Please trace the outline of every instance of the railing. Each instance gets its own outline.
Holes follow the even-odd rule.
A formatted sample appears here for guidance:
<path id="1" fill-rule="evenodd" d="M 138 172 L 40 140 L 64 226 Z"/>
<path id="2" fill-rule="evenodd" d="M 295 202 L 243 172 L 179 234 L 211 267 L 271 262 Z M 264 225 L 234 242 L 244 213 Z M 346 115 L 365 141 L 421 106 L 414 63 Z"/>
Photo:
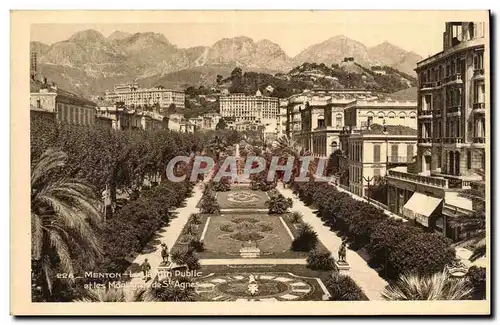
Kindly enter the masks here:
<path id="1" fill-rule="evenodd" d="M 433 143 L 441 143 L 442 141 L 442 139 L 440 138 L 434 138 L 433 141 Z"/>
<path id="2" fill-rule="evenodd" d="M 457 106 L 451 106 L 447 108 L 447 114 L 458 113 L 462 112 L 461 111 L 461 106 L 459 105 L 455 105 Z"/>
<path id="3" fill-rule="evenodd" d="M 483 101 L 482 103 L 480 102 L 476 103 L 473 104 L 473 109 L 476 110 L 484 110 L 485 108 L 485 104 Z"/>
<path id="4" fill-rule="evenodd" d="M 460 73 L 456 73 L 456 74 L 448 76 L 448 77 L 443 78 L 443 84 L 446 84 L 454 82 L 461 83 L 462 81 L 462 77 Z"/>
<path id="5" fill-rule="evenodd" d="M 432 111 L 430 110 L 420 110 L 422 111 L 418 111 L 418 115 L 423 117 L 425 117 L 423 116 L 432 117 Z"/>
<path id="6" fill-rule="evenodd" d="M 423 89 L 429 89 L 434 88 L 438 86 L 438 82 L 425 82 L 424 84 L 423 82 L 420 88 Z"/>
<path id="7" fill-rule="evenodd" d="M 464 142 L 463 138 L 455 137 L 445 137 L 447 138 L 443 138 L 443 143 L 451 144 L 456 143 L 454 144 L 464 143 Z"/>
<path id="8" fill-rule="evenodd" d="M 485 143 L 485 137 L 474 137 L 473 139 L 473 143 Z"/>
<path id="9" fill-rule="evenodd" d="M 418 143 L 432 143 L 432 138 L 420 138 L 416 141 L 418 141 Z"/>
<path id="10" fill-rule="evenodd" d="M 413 157 L 405 156 L 388 156 L 387 158 L 387 162 L 394 163 L 409 163 L 413 162 Z"/>
<path id="11" fill-rule="evenodd" d="M 428 185 L 444 188 L 448 188 L 448 180 L 443 178 L 439 178 L 414 174 L 403 172 L 392 170 L 388 170 L 388 176 L 399 179 L 418 183 Z"/>

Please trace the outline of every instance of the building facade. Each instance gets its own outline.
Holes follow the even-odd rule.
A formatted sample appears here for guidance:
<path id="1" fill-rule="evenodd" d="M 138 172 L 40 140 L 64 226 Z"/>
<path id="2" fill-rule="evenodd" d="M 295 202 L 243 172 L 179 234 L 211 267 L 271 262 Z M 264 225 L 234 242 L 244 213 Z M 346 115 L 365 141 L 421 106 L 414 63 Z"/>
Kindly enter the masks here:
<path id="1" fill-rule="evenodd" d="M 345 124 L 348 128 L 360 130 L 374 124 L 384 125 L 395 125 L 406 126 L 417 130 L 417 101 L 405 101 L 407 102 L 373 100 L 369 101 L 363 100 L 357 100 L 345 108 Z"/>
<path id="2" fill-rule="evenodd" d="M 403 133 L 387 127 L 385 132 L 375 132 L 372 130 L 364 130 L 350 134 L 347 139 L 347 144 L 348 148 L 347 153 L 349 177 L 348 185 L 350 192 L 362 197 L 367 195 L 367 191 L 370 185 L 373 185 L 376 177 L 385 177 L 387 169 L 394 167 L 413 163 L 416 151 L 417 143 L 417 134 L 416 130 L 408 128 Z"/>
<path id="3" fill-rule="evenodd" d="M 237 122 L 244 122 L 257 123 L 263 125 L 269 124 L 277 121 L 279 110 L 279 102 L 278 98 L 263 96 L 258 90 L 255 96 L 248 96 L 244 94 L 238 94 L 224 95 L 219 97 L 220 114 L 224 119 L 233 118 Z"/>
<path id="4" fill-rule="evenodd" d="M 114 103 L 123 101 L 126 106 L 135 106 L 133 107 L 142 106 L 152 106 L 159 105 L 160 108 L 167 108 L 171 105 L 174 104 L 176 108 L 185 108 L 185 93 L 181 91 L 166 89 L 160 86 L 155 88 L 140 88 L 137 83 L 132 83 L 130 84 L 119 84 L 115 85 L 113 91 L 106 92 L 105 99 Z"/>
<path id="5" fill-rule="evenodd" d="M 203 129 L 211 130 L 215 130 L 217 125 L 219 122 L 221 118 L 221 115 L 217 113 L 206 113 L 202 115 L 203 123 L 202 128 L 203 126 Z"/>
<path id="6" fill-rule="evenodd" d="M 49 85 L 31 81 L 30 88 L 30 110 L 32 115 L 44 115 L 55 120 L 60 123 L 65 123 L 75 125 L 91 126 L 96 124 L 96 105 L 95 103 L 77 95 L 60 89 L 55 85 Z"/>
<path id="7" fill-rule="evenodd" d="M 459 196 L 460 192 L 473 186 L 473 182 L 482 180 L 480 170 L 485 171 L 485 154 L 486 126 L 485 119 L 490 107 L 485 85 L 489 74 L 485 72 L 485 59 L 486 33 L 485 24 L 480 22 L 447 22 L 445 26 L 442 51 L 418 63 L 416 69 L 419 81 L 418 96 L 418 143 L 416 165 L 412 168 L 400 168 L 388 171 L 387 181 L 388 189 L 388 205 L 390 210 L 433 230 L 454 239 L 458 239 L 459 231 L 450 227 L 449 220 L 458 215 L 470 214 L 472 210 L 472 203 L 469 199 Z"/>
<path id="8" fill-rule="evenodd" d="M 357 99 L 373 99 L 374 97 L 370 91 L 346 89 L 346 90 L 320 90 L 304 91 L 306 92 L 292 96 L 287 99 L 287 122 L 285 133 L 301 144 L 306 150 L 310 151 L 316 156 L 328 157 L 334 151 L 339 147 L 339 136 L 345 125 L 345 110 L 349 105 L 353 105 Z"/>

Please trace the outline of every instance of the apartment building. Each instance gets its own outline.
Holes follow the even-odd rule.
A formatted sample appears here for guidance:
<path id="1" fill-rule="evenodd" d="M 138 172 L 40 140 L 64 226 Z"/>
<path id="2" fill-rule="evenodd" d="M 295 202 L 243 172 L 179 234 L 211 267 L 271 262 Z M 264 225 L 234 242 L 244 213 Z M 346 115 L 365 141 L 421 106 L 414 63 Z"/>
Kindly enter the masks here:
<path id="1" fill-rule="evenodd" d="M 474 181 L 482 180 L 477 170 L 484 170 L 485 166 L 486 117 L 489 113 L 489 97 L 485 87 L 488 77 L 485 58 L 487 44 L 485 36 L 488 31 L 485 24 L 481 22 L 446 22 L 443 37 L 443 50 L 436 54 L 418 63 L 416 69 L 419 83 L 418 96 L 418 141 L 416 166 L 412 169 L 403 167 L 388 171 L 387 181 L 388 187 L 388 204 L 390 210 L 444 235 L 456 239 L 460 236 L 458 230 L 450 227 L 448 221 L 456 216 L 472 213 L 472 202 L 468 199 L 460 196 L 460 191 L 472 187 Z"/>
<path id="2" fill-rule="evenodd" d="M 106 92 L 105 99 L 114 103 L 119 102 L 124 102 L 126 106 L 138 107 L 153 106 L 157 105 L 161 108 L 167 108 L 171 105 L 174 104 L 176 108 L 185 108 L 185 93 L 181 91 L 166 89 L 161 86 L 154 88 L 140 88 L 137 83 L 131 83 L 129 84 L 119 84 L 115 85 L 113 91 Z"/>
<path id="3" fill-rule="evenodd" d="M 349 89 L 331 90 L 317 89 L 302 92 L 303 93 L 292 96 L 287 99 L 286 116 L 286 124 L 285 133 L 301 144 L 305 149 L 310 151 L 316 156 L 328 157 L 332 152 L 338 148 L 339 142 L 339 136 L 345 125 L 345 119 L 344 115 L 346 107 L 355 103 L 357 99 L 371 99 L 375 98 L 370 91 Z"/>
<path id="4" fill-rule="evenodd" d="M 351 129 L 365 129 L 369 126 L 375 124 L 384 125 L 395 125 L 406 126 L 417 130 L 417 101 L 407 101 L 403 102 L 399 101 L 377 100 L 373 100 L 369 101 L 365 100 L 357 100 L 345 108 L 345 126 Z"/>
<path id="5" fill-rule="evenodd" d="M 349 191 L 361 197 L 366 196 L 370 185 L 374 185 L 374 177 L 384 177 L 388 168 L 392 168 L 398 166 L 405 166 L 414 162 L 417 146 L 417 130 L 404 126 L 382 126 L 375 124 L 372 128 L 344 133 L 346 142 L 342 143 L 347 159 L 348 177 L 348 187 Z"/>
<path id="6" fill-rule="evenodd" d="M 202 115 L 203 122 L 202 125 L 203 130 L 204 129 L 211 130 L 215 130 L 217 125 L 219 122 L 221 118 L 221 115 L 217 113 L 206 113 Z"/>
<path id="7" fill-rule="evenodd" d="M 82 97 L 59 88 L 54 84 L 48 84 L 46 79 L 43 83 L 32 79 L 30 82 L 30 111 L 33 116 L 44 116 L 45 118 L 54 119 L 60 123 L 65 123 L 75 125 L 81 125 L 90 126 L 96 124 L 96 104 L 93 102 Z"/>
<path id="8" fill-rule="evenodd" d="M 279 109 L 279 102 L 278 98 L 263 96 L 261 92 L 258 90 L 254 96 L 248 96 L 244 94 L 237 94 L 223 95 L 219 97 L 220 113 L 224 119 L 233 118 L 237 122 L 249 122 L 264 125 L 271 123 L 275 123 L 278 117 Z"/>

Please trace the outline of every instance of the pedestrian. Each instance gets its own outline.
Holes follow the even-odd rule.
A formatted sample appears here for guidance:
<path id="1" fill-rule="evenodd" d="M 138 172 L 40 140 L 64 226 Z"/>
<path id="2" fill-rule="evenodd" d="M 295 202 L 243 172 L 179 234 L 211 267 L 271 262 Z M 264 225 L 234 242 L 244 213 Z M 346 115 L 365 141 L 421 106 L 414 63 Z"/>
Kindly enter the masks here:
<path id="1" fill-rule="evenodd" d="M 148 279 L 149 272 L 151 269 L 151 265 L 149 263 L 147 257 L 142 264 L 141 267 L 141 268 L 143 272 L 144 277 L 143 279 L 147 281 Z"/>

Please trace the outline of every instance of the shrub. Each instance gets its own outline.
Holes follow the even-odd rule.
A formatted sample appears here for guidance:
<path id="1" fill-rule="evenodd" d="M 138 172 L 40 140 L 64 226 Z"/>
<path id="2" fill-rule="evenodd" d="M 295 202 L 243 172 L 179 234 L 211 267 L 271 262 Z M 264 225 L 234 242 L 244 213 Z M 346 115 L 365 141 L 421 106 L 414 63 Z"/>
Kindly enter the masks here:
<path id="1" fill-rule="evenodd" d="M 226 191 L 230 191 L 231 187 L 231 179 L 228 177 L 221 177 L 220 181 L 216 182 L 214 180 L 212 189 L 219 192 Z"/>
<path id="2" fill-rule="evenodd" d="M 171 254 L 172 258 L 172 261 L 176 264 L 180 266 L 184 265 L 186 266 L 191 270 L 195 270 L 200 268 L 199 260 L 198 256 L 193 249 L 183 249 L 176 251 L 175 251 Z"/>
<path id="3" fill-rule="evenodd" d="M 204 214 L 218 214 L 220 213 L 220 209 L 219 205 L 215 196 L 210 193 L 211 194 L 204 195 L 201 200 L 200 208 L 200 212 Z"/>
<path id="4" fill-rule="evenodd" d="M 326 252 L 322 253 L 315 249 L 308 254 L 307 261 L 308 268 L 312 269 L 313 270 L 317 270 L 330 271 L 336 269 L 335 261 L 330 252 Z"/>
<path id="5" fill-rule="evenodd" d="M 316 232 L 312 228 L 309 224 L 303 224 L 300 229 L 297 237 L 293 241 L 291 247 L 292 251 L 300 251 L 307 252 L 313 250 L 316 246 L 318 242 L 318 237 Z"/>
<path id="6" fill-rule="evenodd" d="M 273 196 L 269 199 L 271 200 L 266 201 L 266 205 L 268 206 L 269 214 L 283 214 L 288 212 L 288 209 L 292 207 L 293 203 L 292 199 L 288 198 L 286 198 L 281 194 L 276 195 L 278 196 Z"/>
<path id="7" fill-rule="evenodd" d="M 335 272 L 332 276 L 323 281 L 331 295 L 330 300 L 337 301 L 365 301 L 369 300 L 366 296 L 362 289 L 349 276 L 336 273 Z"/>
<path id="8" fill-rule="evenodd" d="M 345 236 L 350 243 L 358 249 L 365 247 L 370 255 L 371 262 L 381 265 L 387 265 L 387 276 L 391 278 L 397 278 L 400 273 L 415 272 L 433 273 L 442 269 L 453 260 L 454 254 L 450 241 L 441 235 L 425 232 L 419 227 L 388 218 L 382 210 L 368 203 L 355 200 L 348 194 L 339 191 L 333 186 L 323 183 L 292 183 L 293 189 L 306 204 L 314 202 L 320 212 L 319 216 L 334 230 Z"/>
<path id="9" fill-rule="evenodd" d="M 195 251 L 196 252 L 202 252 L 205 250 L 204 245 L 205 244 L 201 241 L 196 239 L 194 239 L 189 242 L 189 249 L 191 249 Z"/>
<path id="10" fill-rule="evenodd" d="M 472 299 L 475 300 L 481 300 L 486 299 L 486 268 L 482 267 L 473 266 L 468 269 L 467 278 L 469 282 L 473 288 Z"/>
<path id="11" fill-rule="evenodd" d="M 290 222 L 294 224 L 297 224 L 302 222 L 303 216 L 300 212 L 292 212 L 289 216 Z"/>
<path id="12" fill-rule="evenodd" d="M 202 223 L 201 216 L 199 213 L 195 213 L 191 214 L 188 222 L 193 224 L 198 225 Z"/>

